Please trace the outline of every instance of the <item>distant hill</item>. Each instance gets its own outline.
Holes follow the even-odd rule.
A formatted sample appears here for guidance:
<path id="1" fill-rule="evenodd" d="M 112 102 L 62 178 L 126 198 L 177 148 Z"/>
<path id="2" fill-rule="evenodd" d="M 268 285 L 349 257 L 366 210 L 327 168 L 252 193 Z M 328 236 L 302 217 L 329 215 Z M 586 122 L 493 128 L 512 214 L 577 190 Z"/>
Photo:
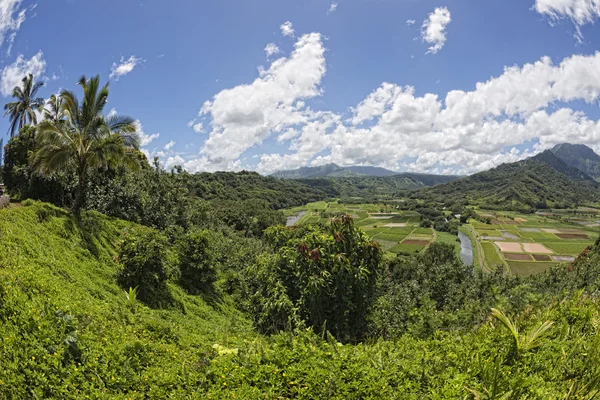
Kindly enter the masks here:
<path id="1" fill-rule="evenodd" d="M 453 182 L 420 191 L 419 195 L 425 198 L 442 202 L 449 201 L 453 202 L 467 200 L 472 203 L 491 209 L 503 209 L 522 210 L 551 207 L 567 207 L 586 203 L 597 200 L 600 196 L 599 185 L 589 176 L 583 172 L 568 165 L 551 151 L 547 150 L 529 159 L 513 163 L 501 165 L 493 169 L 475 174 Z"/>
<path id="2" fill-rule="evenodd" d="M 348 177 L 371 176 L 381 177 L 397 174 L 396 172 L 379 167 L 365 166 L 358 166 L 342 167 L 333 163 L 332 163 L 321 166 L 313 167 L 304 167 L 293 170 L 284 170 L 276 172 L 270 176 L 279 178 L 292 179 L 298 179 L 324 177 Z"/>
<path id="3" fill-rule="evenodd" d="M 367 202 L 379 200 L 390 200 L 405 196 L 407 191 L 420 189 L 426 187 L 442 184 L 454 181 L 460 178 L 459 176 L 451 176 L 413 173 L 402 173 L 389 176 L 345 176 L 297 179 L 296 181 L 328 193 L 332 196 L 338 197 L 344 201 L 360 199 Z"/>
<path id="4" fill-rule="evenodd" d="M 580 170 L 591 177 L 596 180 L 600 180 L 600 155 L 596 154 L 592 149 L 585 145 L 564 143 L 565 144 L 560 144 L 551 149 L 552 153 L 569 165 Z"/>

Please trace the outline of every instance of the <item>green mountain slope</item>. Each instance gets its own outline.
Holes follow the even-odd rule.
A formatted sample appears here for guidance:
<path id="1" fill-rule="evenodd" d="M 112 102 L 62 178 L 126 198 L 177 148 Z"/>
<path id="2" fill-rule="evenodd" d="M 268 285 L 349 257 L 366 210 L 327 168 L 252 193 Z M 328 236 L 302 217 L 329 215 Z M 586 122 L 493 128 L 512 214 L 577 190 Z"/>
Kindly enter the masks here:
<path id="1" fill-rule="evenodd" d="M 575 145 L 573 144 L 565 143 L 557 145 L 553 148 L 551 150 L 555 155 L 569 165 L 580 170 L 596 180 L 600 178 L 600 155 L 596 154 L 592 149 L 585 145 L 579 144 Z"/>
<path id="2" fill-rule="evenodd" d="M 422 330 L 431 329 L 431 335 L 406 334 L 393 340 L 378 339 L 357 345 L 339 343 L 321 330 L 301 329 L 268 337 L 255 334 L 248 319 L 236 309 L 227 295 L 218 300 L 188 295 L 173 283 L 168 285 L 177 305 L 166 309 L 151 309 L 139 303 L 133 313 L 122 290 L 114 282 L 119 267 L 113 259 L 124 230 L 134 225 L 93 212 L 85 212 L 78 221 L 62 210 L 42 203 L 27 203 L 27 206 L 0 211 L 0 398 L 5 399 L 275 399 L 421 399 L 425 397 L 457 399 L 495 387 L 501 395 L 515 394 L 516 398 L 563 398 L 574 392 L 573 398 L 590 398 L 598 386 L 597 378 L 600 359 L 598 332 L 599 310 L 597 297 L 578 294 L 542 303 L 542 293 L 597 287 L 598 248 L 587 253 L 571 269 L 556 270 L 547 280 L 527 282 L 515 294 L 537 290 L 535 308 L 511 295 L 503 304 L 515 304 L 510 315 L 521 331 L 514 356 L 509 350 L 514 339 L 500 322 L 464 321 L 474 328 L 442 332 L 444 312 L 432 308 L 420 315 Z M 547 334 L 536 339 L 534 350 L 527 349 L 526 334 L 548 319 L 556 322 Z M 391 309 L 403 305 L 405 293 L 397 293 L 398 301 L 384 306 Z M 563 371 L 570 371 L 568 381 Z"/>
<path id="3" fill-rule="evenodd" d="M 599 198 L 598 184 L 584 173 L 575 168 L 571 167 L 555 156 L 552 152 L 547 150 L 529 159 L 514 163 L 504 164 L 496 168 L 486 171 L 443 185 L 421 191 L 420 195 L 426 198 L 442 202 L 449 201 L 453 202 L 467 200 L 475 204 L 488 208 L 523 210 L 537 208 L 568 206 L 583 204 L 595 201 Z"/>

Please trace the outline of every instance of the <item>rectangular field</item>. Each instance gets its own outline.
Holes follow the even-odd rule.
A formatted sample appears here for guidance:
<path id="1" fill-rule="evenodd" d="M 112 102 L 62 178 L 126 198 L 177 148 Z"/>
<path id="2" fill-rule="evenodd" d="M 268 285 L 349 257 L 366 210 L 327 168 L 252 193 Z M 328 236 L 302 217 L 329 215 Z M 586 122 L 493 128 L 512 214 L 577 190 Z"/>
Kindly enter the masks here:
<path id="1" fill-rule="evenodd" d="M 528 262 L 512 261 L 508 261 L 509 268 L 513 274 L 520 276 L 527 276 L 544 272 L 557 264 L 556 262 Z"/>
<path id="2" fill-rule="evenodd" d="M 498 265 L 504 265 L 504 262 L 498 253 L 493 243 L 489 242 L 482 242 L 481 245 L 484 255 L 484 259 L 489 268 Z"/>

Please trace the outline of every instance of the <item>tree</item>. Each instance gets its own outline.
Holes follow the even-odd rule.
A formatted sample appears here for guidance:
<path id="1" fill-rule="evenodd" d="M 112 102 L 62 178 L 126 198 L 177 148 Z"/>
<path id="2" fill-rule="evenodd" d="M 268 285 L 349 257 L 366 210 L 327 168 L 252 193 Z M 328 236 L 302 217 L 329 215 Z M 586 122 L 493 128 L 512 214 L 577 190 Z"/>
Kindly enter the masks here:
<path id="1" fill-rule="evenodd" d="M 54 93 L 46 103 L 48 107 L 44 109 L 44 119 L 49 120 L 53 122 L 58 122 L 63 119 L 64 114 L 63 111 L 63 100 L 61 96 L 56 96 Z"/>
<path id="2" fill-rule="evenodd" d="M 28 124 L 37 125 L 37 120 L 36 111 L 41 111 L 45 102 L 43 98 L 36 98 L 37 91 L 44 85 L 43 81 L 34 83 L 32 73 L 22 79 L 23 87 L 16 86 L 13 90 L 12 96 L 18 101 L 5 104 L 4 108 L 6 112 L 5 115 L 10 115 L 10 124 L 9 128 L 10 136 L 13 137 L 16 131 L 20 130 L 24 126 Z"/>
<path id="3" fill-rule="evenodd" d="M 75 94 L 69 91 L 63 91 L 61 95 L 65 120 L 54 121 L 46 120 L 41 122 L 37 130 L 37 142 L 38 148 L 33 155 L 31 162 L 35 169 L 43 175 L 50 175 L 58 171 L 72 168 L 76 171 L 77 181 L 73 211 L 77 215 L 85 201 L 87 179 L 91 171 L 100 168 L 125 164 L 135 165 L 131 157 L 139 146 L 134 120 L 128 117 L 116 116 L 105 118 L 102 113 L 107 101 L 108 93 L 108 83 L 101 88 L 99 75 L 88 80 L 84 75 L 78 83 L 83 89 L 83 102 L 79 102 Z"/>

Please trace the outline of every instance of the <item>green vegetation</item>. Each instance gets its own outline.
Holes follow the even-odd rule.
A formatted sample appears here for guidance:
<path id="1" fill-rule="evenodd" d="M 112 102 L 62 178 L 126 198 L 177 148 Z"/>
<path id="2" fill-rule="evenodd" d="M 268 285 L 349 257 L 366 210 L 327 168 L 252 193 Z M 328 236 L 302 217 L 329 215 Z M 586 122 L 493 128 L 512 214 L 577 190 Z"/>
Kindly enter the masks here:
<path id="1" fill-rule="evenodd" d="M 567 208 L 592 203 L 598 200 L 599 196 L 596 183 L 591 178 L 575 168 L 569 166 L 548 150 L 532 158 L 515 163 L 507 164 L 446 184 L 424 189 L 418 193 L 418 197 L 431 201 L 453 204 L 465 201 L 486 209 L 499 210 L 509 210 L 527 212 L 537 209 L 545 209 L 550 207 Z"/>
<path id="2" fill-rule="evenodd" d="M 63 91 L 61 97 L 63 104 L 63 113 L 67 119 L 56 121 L 46 119 L 37 128 L 37 149 L 30 160 L 31 164 L 43 175 L 50 175 L 58 171 L 64 172 L 71 167 L 77 176 L 73 212 L 78 213 L 84 205 L 89 175 L 94 169 L 106 168 L 128 162 L 134 165 L 134 161 L 129 158 L 135 154 L 127 150 L 137 150 L 139 145 L 134 120 L 128 117 L 113 116 L 106 118 L 102 115 L 108 96 L 108 83 L 101 88 L 99 75 L 88 80 L 83 76 L 78 83 L 83 89 L 83 100 L 80 104 L 73 92 Z"/>
<path id="3" fill-rule="evenodd" d="M 5 104 L 4 108 L 6 112 L 5 116 L 9 115 L 10 121 L 9 131 L 11 138 L 21 129 L 28 124 L 37 124 L 37 117 L 36 112 L 42 111 L 44 104 L 44 99 L 35 97 L 39 89 L 43 86 L 44 82 L 34 82 L 32 74 L 29 74 L 22 79 L 22 87 L 17 86 L 13 89 L 12 96 L 16 101 Z"/>
<path id="4" fill-rule="evenodd" d="M 483 251 L 484 256 L 484 260 L 489 270 L 493 270 L 498 266 L 503 266 L 505 265 L 503 260 L 498 252 L 498 250 L 492 242 L 481 242 L 481 246 Z"/>
<path id="5" fill-rule="evenodd" d="M 189 174 L 178 167 L 165 172 L 156 159 L 152 167 L 136 148 L 131 118 L 106 118 L 101 114 L 109 92 L 95 79 L 80 81 L 85 93 L 81 105 L 69 91 L 50 100 L 45 119 L 37 127 L 25 126 L 8 142 L 3 172 L 7 189 L 20 200 L 0 212 L 0 398 L 99 399 L 259 399 L 423 399 L 592 399 L 600 392 L 600 307 L 596 296 L 600 282 L 600 241 L 593 245 L 577 235 L 592 235 L 596 209 L 521 215 L 513 210 L 577 203 L 597 189 L 590 179 L 548 154 L 447 185 L 431 197 L 399 197 L 410 185 L 423 186 L 443 179 L 429 176 L 350 177 L 289 181 L 248 173 Z M 493 243 L 474 236 L 505 234 L 505 239 L 541 252 L 540 243 L 560 254 L 578 254 L 577 260 L 567 266 L 548 261 L 505 261 Z M 460 261 L 459 230 L 471 237 L 475 256 L 475 268 Z M 285 217 L 305 213 L 293 227 L 284 227 Z M 546 191 L 559 184 L 566 184 L 554 198 Z M 499 183 L 501 198 L 493 199 L 491 185 Z M 363 167 L 347 171 L 378 173 L 383 171 Z M 476 207 L 490 203 L 495 210 Z M 477 268 L 482 259 L 488 268 Z"/>

